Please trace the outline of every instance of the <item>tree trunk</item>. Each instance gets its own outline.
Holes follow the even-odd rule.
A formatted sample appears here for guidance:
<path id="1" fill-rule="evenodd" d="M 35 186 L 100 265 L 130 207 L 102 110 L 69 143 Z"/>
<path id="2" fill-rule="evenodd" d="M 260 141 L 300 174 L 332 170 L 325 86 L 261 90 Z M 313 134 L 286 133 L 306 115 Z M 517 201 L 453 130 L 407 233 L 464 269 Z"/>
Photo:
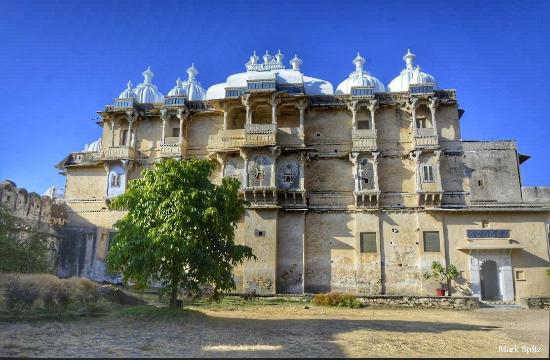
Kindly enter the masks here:
<path id="1" fill-rule="evenodd" d="M 170 302 L 170 308 L 176 308 L 177 293 L 178 291 L 177 281 L 172 281 L 171 287 Z"/>

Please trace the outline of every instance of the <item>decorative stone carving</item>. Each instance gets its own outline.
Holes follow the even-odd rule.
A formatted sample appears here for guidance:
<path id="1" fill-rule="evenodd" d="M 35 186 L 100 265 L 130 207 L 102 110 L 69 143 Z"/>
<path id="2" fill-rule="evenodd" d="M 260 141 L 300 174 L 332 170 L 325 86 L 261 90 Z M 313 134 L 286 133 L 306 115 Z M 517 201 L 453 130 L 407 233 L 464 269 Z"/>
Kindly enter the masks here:
<path id="1" fill-rule="evenodd" d="M 300 172 L 300 165 L 296 160 L 292 159 L 287 159 L 280 162 L 279 165 L 277 176 L 278 187 L 282 189 L 295 189 L 299 188 Z"/>

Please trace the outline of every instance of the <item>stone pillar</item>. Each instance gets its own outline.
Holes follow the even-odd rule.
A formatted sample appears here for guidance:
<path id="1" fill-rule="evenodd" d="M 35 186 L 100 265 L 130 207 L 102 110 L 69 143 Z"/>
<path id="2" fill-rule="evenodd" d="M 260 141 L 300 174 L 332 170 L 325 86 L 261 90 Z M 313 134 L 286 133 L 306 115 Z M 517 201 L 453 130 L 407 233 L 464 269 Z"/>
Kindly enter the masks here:
<path id="1" fill-rule="evenodd" d="M 304 132 L 305 112 L 305 111 L 307 107 L 307 101 L 305 100 L 300 100 L 298 103 L 297 108 L 298 108 L 300 112 L 299 119 L 300 123 L 299 124 L 300 129 L 300 133 L 303 137 Z"/>
<path id="2" fill-rule="evenodd" d="M 420 165 L 420 156 L 422 152 L 423 151 L 416 150 L 418 151 L 412 151 L 409 155 L 410 159 L 414 162 L 415 166 L 416 180 L 416 192 L 420 192 L 421 190 L 421 186 Z"/>
<path id="3" fill-rule="evenodd" d="M 138 114 L 133 111 L 127 111 L 126 114 L 127 114 L 127 118 L 129 125 L 128 131 L 129 141 L 129 147 L 133 148 L 135 144 L 135 137 L 132 128 L 133 128 L 133 124 L 137 118 Z"/>
<path id="4" fill-rule="evenodd" d="M 110 172 L 111 164 L 107 162 L 104 162 L 104 168 L 106 172 L 106 182 L 105 197 L 108 197 L 109 193 L 108 194 L 110 183 L 110 178 L 109 174 Z"/>
<path id="5" fill-rule="evenodd" d="M 222 154 L 218 153 L 217 152 L 216 157 L 217 161 L 220 163 L 221 167 L 221 177 L 223 180 L 224 176 L 224 173 L 226 161 L 226 158 L 227 154 L 225 153 Z"/>
<path id="6" fill-rule="evenodd" d="M 375 119 L 375 113 L 378 108 L 379 108 L 379 104 L 378 100 L 370 100 L 368 107 L 369 110 L 371 115 L 372 127 L 373 130 L 376 130 Z"/>
<path id="7" fill-rule="evenodd" d="M 167 109 L 161 109 L 160 112 L 160 117 L 162 121 L 162 129 L 161 140 L 161 144 L 165 144 L 166 130 L 166 123 L 169 118 L 167 113 Z"/>
<path id="8" fill-rule="evenodd" d="M 372 152 L 373 158 L 373 171 L 375 186 L 374 185 L 375 191 L 380 191 L 378 177 L 378 162 L 379 162 L 378 158 L 380 154 L 380 152 Z"/>
<path id="9" fill-rule="evenodd" d="M 279 98 L 277 93 L 274 93 L 271 98 L 270 103 L 272 107 L 272 124 L 276 126 L 277 126 L 277 106 L 280 102 L 280 98 Z"/>
<path id="10" fill-rule="evenodd" d="M 357 152 L 353 152 L 349 154 L 349 158 L 353 166 L 353 175 L 355 184 L 354 185 L 355 191 L 360 191 L 359 176 L 359 169 L 360 165 L 358 163 L 360 162 L 358 161 L 359 153 Z"/>
<path id="11" fill-rule="evenodd" d="M 442 151 L 440 150 L 436 150 L 434 151 L 435 157 L 435 166 L 434 167 L 436 171 L 433 171 L 437 173 L 438 174 L 434 174 L 436 177 L 435 181 L 437 182 L 438 191 L 443 191 L 442 184 L 441 174 L 440 167 L 441 169 L 440 162 L 440 158 Z"/>
<path id="12" fill-rule="evenodd" d="M 241 150 L 240 152 L 240 156 L 243 158 L 244 162 L 243 182 L 242 188 L 246 188 L 248 187 L 248 162 L 249 160 L 248 155 L 245 151 Z"/>
<path id="13" fill-rule="evenodd" d="M 407 105 L 411 113 L 412 118 L 411 127 L 411 132 L 414 137 L 418 134 L 417 130 L 416 119 L 416 110 L 418 99 L 416 98 L 411 98 Z"/>
<path id="14" fill-rule="evenodd" d="M 348 108 L 352 113 L 352 130 L 354 133 L 357 129 L 356 115 L 358 110 L 359 110 L 359 103 L 357 100 L 349 102 L 348 104 Z"/>
<path id="15" fill-rule="evenodd" d="M 251 120 L 252 120 L 250 94 L 247 94 L 242 96 L 242 104 L 245 106 L 246 110 L 246 116 L 245 121 L 246 119 L 246 124 L 248 125 L 252 123 Z"/>
<path id="16" fill-rule="evenodd" d="M 270 185 L 272 187 L 276 187 L 276 160 L 281 153 L 281 148 L 277 146 L 271 148 L 272 160 L 271 172 Z"/>
<path id="17" fill-rule="evenodd" d="M 189 112 L 186 107 L 181 109 L 178 109 L 177 116 L 179 120 L 179 127 L 180 125 L 179 131 L 178 144 L 182 147 L 183 147 L 184 141 L 184 121 L 187 120 L 188 116 L 189 116 Z"/>
<path id="18" fill-rule="evenodd" d="M 436 118 L 436 111 L 439 104 L 438 98 L 434 97 L 429 98 L 429 107 L 431 114 L 433 131 L 435 136 L 438 136 L 438 132 Z"/>
<path id="19" fill-rule="evenodd" d="M 304 190 L 305 188 L 305 173 L 304 175 L 305 168 L 304 163 L 306 160 L 306 155 L 303 151 L 300 156 L 300 180 L 299 185 L 301 190 Z"/>
<path id="20" fill-rule="evenodd" d="M 110 114 L 110 118 L 111 134 L 111 147 L 114 147 L 115 133 L 115 114 Z"/>
<path id="21" fill-rule="evenodd" d="M 227 105 L 228 104 L 224 104 L 223 109 L 223 130 L 227 130 L 228 123 L 228 115 L 229 109 Z"/>

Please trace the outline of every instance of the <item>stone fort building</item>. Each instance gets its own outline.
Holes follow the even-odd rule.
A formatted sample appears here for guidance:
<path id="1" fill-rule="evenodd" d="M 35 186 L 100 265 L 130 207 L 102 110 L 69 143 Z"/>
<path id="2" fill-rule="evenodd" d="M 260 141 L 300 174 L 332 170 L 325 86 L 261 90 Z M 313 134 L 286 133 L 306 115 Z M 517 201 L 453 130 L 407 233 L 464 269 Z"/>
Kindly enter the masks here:
<path id="1" fill-rule="evenodd" d="M 164 96 L 153 83 L 153 72 L 149 69 L 143 72 L 144 81 L 134 88 L 130 82 L 112 104 L 99 111 L 102 137 L 79 152 L 71 153 L 56 166 L 66 175 L 65 201 L 68 217 L 66 257 L 60 261 L 59 275 L 77 275 L 105 281 L 115 276 L 106 272 L 104 263 L 115 223 L 125 213 L 107 210 L 107 201 L 124 192 L 129 180 L 139 177 L 142 170 L 167 157 L 212 159 L 218 165 L 211 181 L 218 183 L 223 176 L 237 177 L 242 183 L 242 195 L 251 203 L 236 230 L 236 240 L 251 247 L 258 258 L 234 269 L 238 293 L 253 290 L 262 293 L 344 292 L 362 294 L 398 294 L 435 295 L 436 282 L 422 278 L 434 261 L 457 266 L 461 276 L 451 284 L 453 294 L 473 295 L 488 300 L 514 301 L 536 295 L 550 295 L 550 280 L 544 274 L 549 265 L 550 188 L 526 188 L 521 185 L 520 164 L 529 158 L 519 153 L 515 141 L 463 141 L 459 122 L 464 111 L 459 107 L 455 90 L 438 88 L 435 78 L 415 66 L 415 55 L 408 51 L 403 58 L 406 67 L 386 86 L 364 69 L 365 60 L 359 53 L 353 60 L 354 70 L 334 89 L 330 82 L 305 75 L 301 69 L 302 62 L 296 55 L 286 67 L 282 53 L 251 56 L 243 72 L 230 75 L 225 82 L 203 89 L 197 79 L 198 70 L 192 64 L 186 81 L 177 80 L 175 87 Z"/>

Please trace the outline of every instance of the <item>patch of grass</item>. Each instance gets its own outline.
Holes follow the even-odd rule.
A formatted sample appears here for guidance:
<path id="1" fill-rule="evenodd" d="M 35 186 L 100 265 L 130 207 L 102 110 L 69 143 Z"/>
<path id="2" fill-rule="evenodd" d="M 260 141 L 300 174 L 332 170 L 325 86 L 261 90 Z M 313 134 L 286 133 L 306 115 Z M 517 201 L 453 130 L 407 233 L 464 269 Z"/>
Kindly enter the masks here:
<path id="1" fill-rule="evenodd" d="M 135 306 L 128 306 L 121 308 L 116 315 L 120 317 L 129 318 L 143 320 L 159 320 L 164 321 L 171 320 L 180 320 L 185 318 L 190 315 L 191 311 L 186 309 L 180 308 L 173 309 L 166 307 L 158 307 L 147 305 L 139 305 Z"/>
<path id="2" fill-rule="evenodd" d="M 245 307 L 258 306 L 276 306 L 294 304 L 300 304 L 309 303 L 309 299 L 297 297 L 298 298 L 284 298 L 270 297 L 266 298 L 262 297 L 256 297 L 248 299 L 243 299 L 242 297 L 234 296 L 226 296 L 217 300 L 203 299 L 205 298 L 190 299 L 185 301 L 185 305 L 193 307 L 212 309 L 234 310 Z"/>
<path id="3" fill-rule="evenodd" d="M 336 293 L 328 293 L 324 294 L 315 294 L 313 301 L 316 305 L 325 306 L 345 307 L 354 308 L 359 308 L 365 305 L 353 295 L 344 294 Z"/>

